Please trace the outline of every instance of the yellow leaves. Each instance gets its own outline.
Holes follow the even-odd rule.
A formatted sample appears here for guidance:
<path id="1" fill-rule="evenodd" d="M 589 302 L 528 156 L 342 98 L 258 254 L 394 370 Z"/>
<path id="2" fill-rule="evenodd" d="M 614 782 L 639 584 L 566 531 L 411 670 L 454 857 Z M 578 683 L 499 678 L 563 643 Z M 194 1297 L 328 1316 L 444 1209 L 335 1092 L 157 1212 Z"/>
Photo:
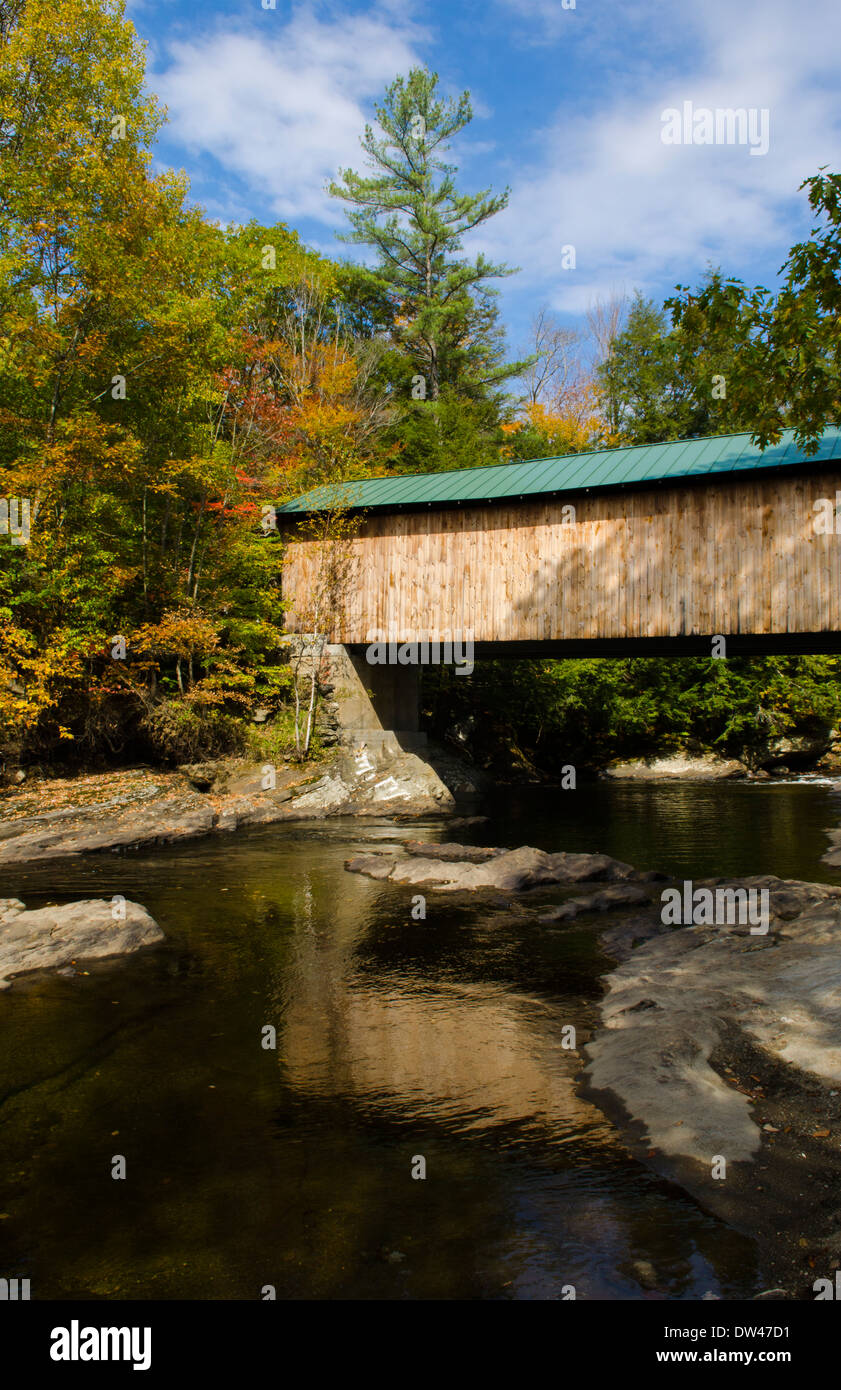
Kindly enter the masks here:
<path id="1" fill-rule="evenodd" d="M 559 455 L 586 451 L 599 446 L 606 447 L 610 441 L 608 429 L 598 410 L 597 396 L 592 383 L 585 382 L 567 391 L 561 401 L 553 408 L 542 402 L 531 402 L 524 406 L 520 418 L 502 425 L 503 432 L 512 439 L 511 445 L 503 445 L 502 456 L 510 458 L 514 456 L 516 437 L 531 430 L 541 435 L 544 446 Z"/>
<path id="2" fill-rule="evenodd" d="M 69 650 L 60 637 L 40 647 L 32 634 L 14 624 L 8 610 L 0 610 L 0 733 L 19 734 L 35 727 L 44 714 L 55 706 L 55 691 L 60 682 L 68 680 L 79 673 L 80 665 L 78 654 Z"/>
<path id="3" fill-rule="evenodd" d="M 220 639 L 216 623 L 200 611 L 192 608 L 168 609 L 159 622 L 145 625 L 135 630 L 128 640 L 133 651 L 182 658 L 208 655 L 218 647 Z"/>

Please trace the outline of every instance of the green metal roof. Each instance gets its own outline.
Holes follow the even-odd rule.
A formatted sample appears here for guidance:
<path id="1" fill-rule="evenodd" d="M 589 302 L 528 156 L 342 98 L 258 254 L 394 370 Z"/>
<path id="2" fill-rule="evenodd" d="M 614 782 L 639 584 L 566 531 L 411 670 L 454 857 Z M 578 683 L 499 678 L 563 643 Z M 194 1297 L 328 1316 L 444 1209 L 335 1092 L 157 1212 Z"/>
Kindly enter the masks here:
<path id="1" fill-rule="evenodd" d="M 816 455 L 808 456 L 794 443 L 794 431 L 785 431 L 779 443 L 760 452 L 748 433 L 606 449 L 558 457 L 452 471 L 375 478 L 314 488 L 278 509 L 280 513 L 306 513 L 332 506 L 386 510 L 407 507 L 444 507 L 514 498 L 612 488 L 689 478 L 700 479 L 743 471 L 821 464 L 841 459 L 841 429 L 832 425 L 823 432 Z"/>

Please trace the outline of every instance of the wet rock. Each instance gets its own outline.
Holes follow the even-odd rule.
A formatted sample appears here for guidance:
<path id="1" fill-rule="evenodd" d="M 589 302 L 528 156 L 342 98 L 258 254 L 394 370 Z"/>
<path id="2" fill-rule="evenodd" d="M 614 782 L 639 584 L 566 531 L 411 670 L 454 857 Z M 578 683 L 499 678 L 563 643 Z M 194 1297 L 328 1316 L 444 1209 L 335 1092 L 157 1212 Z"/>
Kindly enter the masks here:
<path id="1" fill-rule="evenodd" d="M 469 891 L 490 889 L 505 893 L 517 893 L 546 884 L 630 878 L 634 873 L 633 867 L 599 854 L 548 853 L 529 847 L 498 853 L 484 862 L 459 862 L 452 859 L 441 859 L 427 853 L 428 846 L 423 846 L 424 854 L 398 860 L 389 876 L 392 881 L 412 885 L 424 885 L 444 892 Z"/>
<path id="2" fill-rule="evenodd" d="M 63 967 L 66 963 L 129 953 L 162 940 L 163 934 L 149 913 L 139 904 L 129 901 L 124 903 L 125 919 L 115 921 L 111 903 L 104 900 L 89 900 L 28 911 L 19 899 L 1 899 L 0 904 L 0 989 L 7 988 L 12 976 L 37 969 Z"/>
<path id="3" fill-rule="evenodd" d="M 631 1267 L 635 1277 L 642 1287 L 649 1289 L 656 1289 L 659 1281 L 654 1267 L 650 1261 L 638 1259 L 633 1261 Z"/>
<path id="4" fill-rule="evenodd" d="M 549 923 L 573 918 L 582 913 L 611 911 L 625 906 L 634 905 L 649 901 L 649 894 L 640 887 L 633 885 L 615 885 L 590 894 L 572 898 L 542 914 L 537 919 L 542 923 Z"/>
<path id="5" fill-rule="evenodd" d="M 603 1029 L 586 1048 L 588 1086 L 618 1099 L 627 1115 L 644 1129 L 647 1143 L 664 1155 L 683 1156 L 708 1165 L 713 1153 L 738 1163 L 753 1158 L 760 1146 L 760 1130 L 746 1095 L 734 1088 L 710 1066 L 710 1056 L 720 1043 L 724 1028 L 740 1031 L 767 1053 L 831 1084 L 841 1079 L 841 889 L 763 876 L 736 881 L 714 880 L 719 885 L 769 890 L 769 931 L 752 937 L 744 927 L 726 925 L 685 927 L 666 931 L 643 944 L 607 977 L 608 992 L 601 1006 Z"/>
<path id="6" fill-rule="evenodd" d="M 439 859 L 452 862 L 464 862 L 481 863 L 506 853 L 506 849 L 459 845 L 455 843 L 438 843 L 409 840 L 405 842 L 406 851 L 411 855 Z"/>
<path id="7" fill-rule="evenodd" d="M 361 856 L 345 861 L 344 868 L 350 872 L 363 874 L 374 879 L 387 879 L 394 868 L 394 857 L 386 854 L 370 854 Z"/>
<path id="8" fill-rule="evenodd" d="M 662 924 L 659 919 L 659 913 L 652 912 L 649 916 L 640 916 L 624 920 L 606 930 L 600 930 L 599 937 L 606 953 L 618 961 L 626 960 L 638 947 L 654 937 L 667 933 L 670 929 Z"/>
<path id="9" fill-rule="evenodd" d="M 600 775 L 609 779 L 647 781 L 695 780 L 720 780 L 748 777 L 748 767 L 736 759 L 725 759 L 715 754 L 709 753 L 695 756 L 679 754 L 671 756 L 613 762 Z"/>
<path id="10" fill-rule="evenodd" d="M 581 910 L 581 900 L 571 899 L 540 914 L 537 919 L 539 923 L 549 925 L 576 918 Z"/>

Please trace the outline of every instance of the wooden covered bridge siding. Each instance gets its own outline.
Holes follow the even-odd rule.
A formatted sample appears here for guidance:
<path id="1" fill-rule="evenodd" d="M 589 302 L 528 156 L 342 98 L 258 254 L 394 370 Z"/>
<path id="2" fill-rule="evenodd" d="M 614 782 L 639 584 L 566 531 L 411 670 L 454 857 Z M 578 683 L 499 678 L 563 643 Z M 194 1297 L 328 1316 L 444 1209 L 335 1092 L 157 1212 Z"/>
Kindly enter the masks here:
<path id="1" fill-rule="evenodd" d="M 807 469 L 788 475 L 737 474 L 726 479 L 627 491 L 596 490 L 592 494 L 401 512 L 369 512 L 353 545 L 356 571 L 332 640 L 350 644 L 366 643 L 381 635 L 397 642 L 472 635 L 475 643 L 568 643 L 595 651 L 609 641 L 724 635 L 838 634 L 841 630 L 841 536 L 816 534 L 814 502 L 841 490 L 841 473 Z M 283 586 L 290 595 L 310 590 L 319 561 L 312 543 L 291 542 Z M 575 523 L 563 522 L 565 504 L 575 505 Z M 835 649 L 836 641 L 811 646 Z M 287 620 L 297 631 L 294 609 Z"/>

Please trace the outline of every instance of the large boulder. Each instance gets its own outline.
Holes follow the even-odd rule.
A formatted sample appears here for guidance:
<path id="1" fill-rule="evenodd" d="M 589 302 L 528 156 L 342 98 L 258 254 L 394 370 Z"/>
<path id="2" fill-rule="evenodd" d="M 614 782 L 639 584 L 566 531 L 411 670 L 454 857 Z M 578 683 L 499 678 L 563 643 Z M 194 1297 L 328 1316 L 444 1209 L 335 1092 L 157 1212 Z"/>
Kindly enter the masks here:
<path id="1" fill-rule="evenodd" d="M 19 899 L 0 899 L 0 989 L 7 988 L 13 975 L 42 968 L 55 968 L 72 962 L 129 953 L 163 940 L 163 933 L 145 908 L 129 900 L 120 906 L 125 915 L 115 920 L 113 903 L 103 900 L 87 900 L 28 911 Z"/>
<path id="2" fill-rule="evenodd" d="M 807 767 L 815 763 L 830 748 L 830 730 L 818 734 L 782 736 L 771 740 L 754 758 L 756 765 L 765 768 L 784 765 L 788 767 Z"/>

